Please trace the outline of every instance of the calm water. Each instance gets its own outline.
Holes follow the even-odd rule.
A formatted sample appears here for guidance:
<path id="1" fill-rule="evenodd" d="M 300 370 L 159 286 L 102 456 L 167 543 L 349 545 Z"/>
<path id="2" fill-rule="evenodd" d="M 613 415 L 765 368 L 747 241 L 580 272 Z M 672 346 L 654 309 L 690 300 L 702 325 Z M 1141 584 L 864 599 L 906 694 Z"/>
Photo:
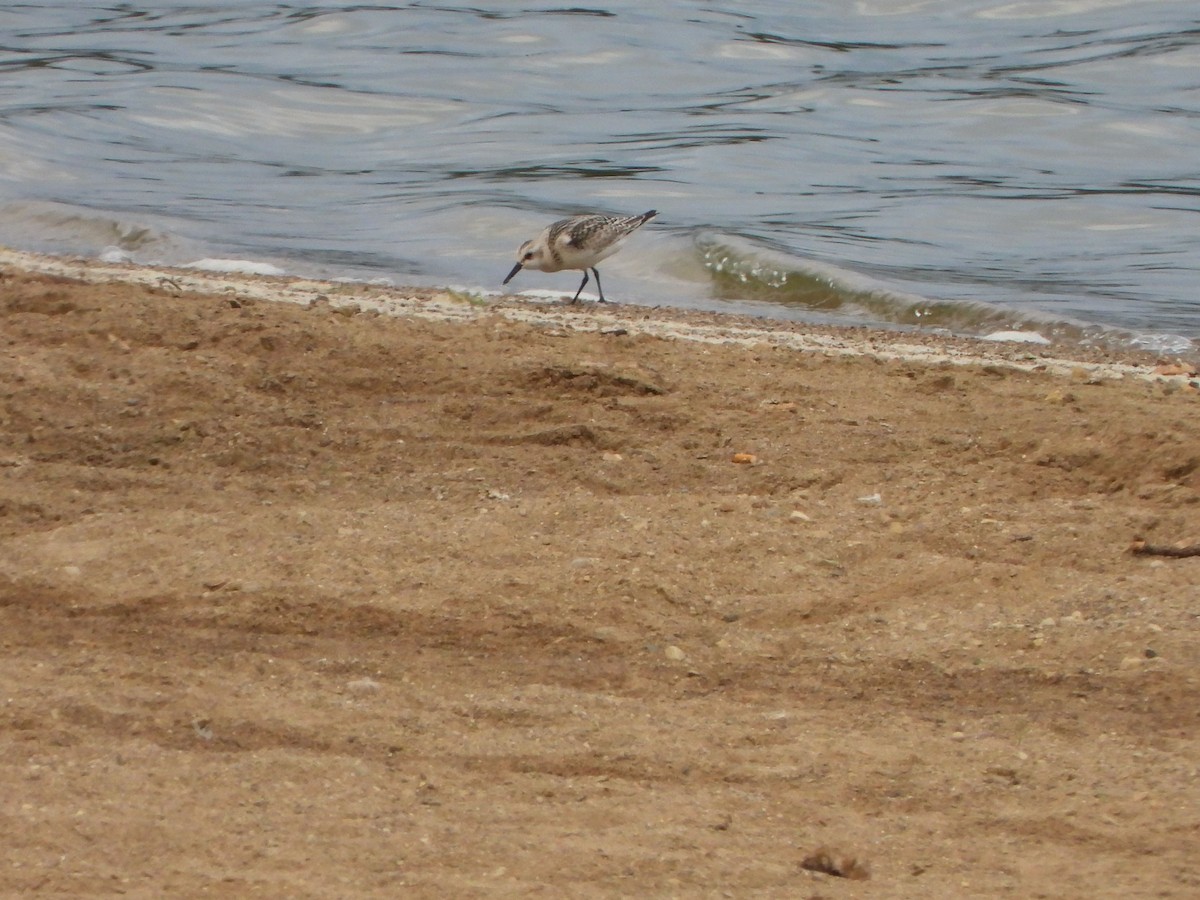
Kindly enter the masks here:
<path id="1" fill-rule="evenodd" d="M 214 256 L 269 261 L 290 272 L 498 289 L 519 243 L 557 215 L 583 210 L 632 213 L 655 207 L 661 215 L 604 267 L 606 293 L 616 300 L 744 310 L 803 319 L 986 332 L 1022 323 L 1043 332 L 1141 343 L 1180 353 L 1200 347 L 1200 11 L 1196 3 L 1143 0 L 837 0 L 833 2 L 602 2 L 580 7 L 521 2 L 324 4 L 59 1 L 6 3 L 0 11 L 0 242 L 28 249 L 96 255 L 118 248 L 137 261 L 183 263 Z M 576 274 L 522 273 L 511 287 L 573 292 Z"/>

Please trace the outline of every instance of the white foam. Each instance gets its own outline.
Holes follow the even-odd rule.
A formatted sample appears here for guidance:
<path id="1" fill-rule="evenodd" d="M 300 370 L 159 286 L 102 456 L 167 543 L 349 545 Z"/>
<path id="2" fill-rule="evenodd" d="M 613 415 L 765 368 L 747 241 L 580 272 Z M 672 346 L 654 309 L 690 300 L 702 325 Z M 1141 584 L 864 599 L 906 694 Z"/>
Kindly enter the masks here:
<path id="1" fill-rule="evenodd" d="M 1197 344 L 1189 338 L 1180 335 L 1162 334 L 1140 334 L 1129 340 L 1132 346 L 1152 352 L 1174 354 L 1190 353 L 1197 349 Z"/>
<path id="2" fill-rule="evenodd" d="M 999 342 L 1026 343 L 1048 345 L 1052 342 L 1040 333 L 1011 330 L 1009 331 L 996 331 L 982 337 L 982 340 Z"/>
<path id="3" fill-rule="evenodd" d="M 392 278 L 385 276 L 381 276 L 369 278 L 344 275 L 331 278 L 331 283 L 340 284 L 361 285 L 370 287 L 391 288 L 396 286 Z"/>
<path id="4" fill-rule="evenodd" d="M 256 96 L 255 102 L 235 103 L 223 95 L 212 95 L 170 87 L 155 88 L 147 95 L 145 111 L 130 115 L 131 120 L 155 129 L 206 133 L 222 137 L 269 136 L 299 139 L 331 136 L 343 139 L 346 135 L 371 135 L 386 131 L 432 125 L 443 121 L 460 107 L 458 102 L 396 96 L 378 96 L 287 84 Z"/>
<path id="5" fill-rule="evenodd" d="M 565 298 L 569 300 L 574 295 L 574 291 L 566 290 L 529 289 L 518 292 L 512 295 L 532 300 L 546 302 L 556 302 L 561 301 Z M 579 296 L 579 302 L 599 302 L 599 295 L 588 292 L 582 292 Z"/>
<path id="6" fill-rule="evenodd" d="M 1085 13 L 1117 7 L 1132 5 L 1137 0 L 1036 0 L 1036 2 L 1013 2 L 979 12 L 977 16 L 984 19 L 1021 19 L 1054 17 Z"/>
<path id="7" fill-rule="evenodd" d="M 717 52 L 718 56 L 729 59 L 770 60 L 790 60 L 800 58 L 803 54 L 803 50 L 797 47 L 779 44 L 754 43 L 747 41 L 738 41 L 721 46 Z"/>
<path id="8" fill-rule="evenodd" d="M 205 258 L 186 264 L 186 268 L 198 269 L 203 271 L 236 274 L 278 276 L 286 274 L 285 270 L 268 263 L 246 260 L 214 258 Z"/>
<path id="9" fill-rule="evenodd" d="M 132 261 L 132 254 L 124 249 L 114 246 L 107 246 L 97 257 L 98 261 L 106 263 L 126 263 Z"/>

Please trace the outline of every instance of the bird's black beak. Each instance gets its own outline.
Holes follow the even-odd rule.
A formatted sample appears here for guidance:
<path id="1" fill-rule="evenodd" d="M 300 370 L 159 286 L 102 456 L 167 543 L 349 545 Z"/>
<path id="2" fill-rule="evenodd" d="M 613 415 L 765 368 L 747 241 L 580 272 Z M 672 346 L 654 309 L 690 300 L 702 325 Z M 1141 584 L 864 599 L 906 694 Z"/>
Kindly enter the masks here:
<path id="1" fill-rule="evenodd" d="M 503 281 L 502 283 L 506 284 L 523 268 L 523 264 L 520 262 L 518 262 Z"/>

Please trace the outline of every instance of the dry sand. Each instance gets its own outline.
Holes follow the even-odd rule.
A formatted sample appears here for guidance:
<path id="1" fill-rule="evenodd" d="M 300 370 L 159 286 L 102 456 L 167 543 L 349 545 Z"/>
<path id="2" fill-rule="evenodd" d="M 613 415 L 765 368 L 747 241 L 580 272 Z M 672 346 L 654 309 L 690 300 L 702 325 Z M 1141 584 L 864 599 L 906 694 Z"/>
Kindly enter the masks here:
<path id="1" fill-rule="evenodd" d="M 109 266 L 2 251 L 0 255 L 0 810 L 3 896 L 282 897 L 1194 897 L 1200 895 L 1200 559 L 1131 555 L 1135 536 L 1160 545 L 1200 543 L 1200 394 L 1188 374 L 1158 375 L 1151 360 L 620 307 L 470 302 L 444 293 Z"/>

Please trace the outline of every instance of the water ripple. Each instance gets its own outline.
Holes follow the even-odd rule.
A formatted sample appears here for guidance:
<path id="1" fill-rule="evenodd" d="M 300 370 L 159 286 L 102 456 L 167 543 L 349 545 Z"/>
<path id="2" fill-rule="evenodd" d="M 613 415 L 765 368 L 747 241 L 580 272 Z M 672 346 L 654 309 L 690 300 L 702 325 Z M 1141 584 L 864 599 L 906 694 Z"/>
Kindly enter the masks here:
<path id="1" fill-rule="evenodd" d="M 1200 336 L 1197 131 L 1200 114 L 1200 17 L 1185 2 L 936 0 L 803 4 L 607 4 L 549 9 L 505 4 L 304 5 L 222 1 L 142 7 L 85 0 L 70 4 L 29 0 L 6 11 L 0 65 L 7 87 L 0 106 L 0 240 L 36 249 L 100 252 L 110 242 L 144 260 L 179 260 L 203 244 L 206 255 L 263 254 L 298 266 L 357 267 L 394 277 L 492 286 L 516 244 L 551 215 L 587 208 L 615 212 L 657 207 L 661 217 L 605 271 L 614 291 L 648 301 L 717 306 L 752 300 L 774 305 L 781 313 L 970 331 L 1004 321 L 1037 321 L 1065 332 L 1110 328 Z"/>

